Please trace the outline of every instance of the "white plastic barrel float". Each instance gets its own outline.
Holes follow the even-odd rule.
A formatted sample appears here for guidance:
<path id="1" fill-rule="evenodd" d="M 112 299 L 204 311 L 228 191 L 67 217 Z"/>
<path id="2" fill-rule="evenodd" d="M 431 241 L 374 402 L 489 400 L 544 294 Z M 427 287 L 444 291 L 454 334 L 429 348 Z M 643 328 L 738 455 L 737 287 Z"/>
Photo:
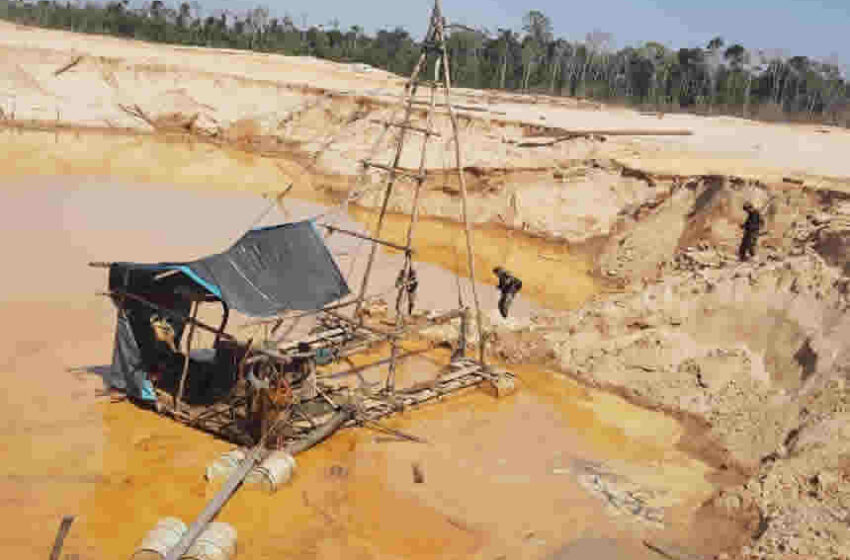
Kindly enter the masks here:
<path id="1" fill-rule="evenodd" d="M 168 551 L 175 546 L 187 530 L 186 526 L 179 518 L 168 517 L 159 520 L 152 530 L 146 534 L 132 556 L 132 560 L 161 560 L 165 558 Z"/>
<path id="2" fill-rule="evenodd" d="M 205 478 L 209 481 L 220 479 L 226 479 L 248 455 L 245 450 L 237 448 L 226 453 L 217 458 L 212 464 L 207 467 L 205 474 Z"/>
<path id="3" fill-rule="evenodd" d="M 245 483 L 253 485 L 258 485 L 265 490 L 272 493 L 276 491 L 278 487 L 285 484 L 291 480 L 296 466 L 295 458 L 291 455 L 283 451 L 276 451 L 271 454 L 259 465 L 253 468 L 246 478 Z"/>
<path id="4" fill-rule="evenodd" d="M 242 483 L 246 486 L 258 487 L 268 492 L 274 492 L 282 485 L 290 481 L 294 473 L 296 462 L 293 456 L 283 451 L 274 451 L 261 464 L 254 467 Z M 236 449 L 220 456 L 207 467 L 205 477 L 208 481 L 228 478 L 246 457 L 246 452 L 241 449 Z"/>
<path id="5" fill-rule="evenodd" d="M 179 560 L 229 560 L 236 555 L 237 534 L 236 529 L 227 523 L 213 522 L 201 533 L 187 551 L 181 556 Z"/>

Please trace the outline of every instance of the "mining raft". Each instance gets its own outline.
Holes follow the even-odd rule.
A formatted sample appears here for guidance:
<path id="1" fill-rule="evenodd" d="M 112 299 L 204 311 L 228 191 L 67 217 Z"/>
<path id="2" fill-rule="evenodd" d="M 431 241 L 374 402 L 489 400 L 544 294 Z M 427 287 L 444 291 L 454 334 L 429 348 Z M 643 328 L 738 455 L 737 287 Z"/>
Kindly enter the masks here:
<path id="1" fill-rule="evenodd" d="M 143 540 L 133 558 L 216 558 L 235 547 L 235 530 L 225 524 L 210 524 L 231 493 L 253 476 L 273 488 L 288 481 L 295 466 L 293 456 L 345 427 L 368 424 L 408 439 L 416 438 L 378 424 L 381 418 L 486 382 L 498 396 L 513 389 L 513 376 L 466 355 L 470 310 L 465 305 L 445 312 L 409 315 L 410 284 L 399 280 L 395 320 L 376 314 L 370 299 L 352 293 L 320 231 L 330 228 L 366 238 L 370 236 L 308 219 L 249 230 L 226 251 L 189 262 L 136 263 L 128 262 L 94 262 L 89 265 L 108 269 L 108 289 L 100 294 L 110 297 L 117 311 L 112 363 L 105 381 L 134 401 L 172 419 L 234 443 L 240 447 L 221 459 L 230 459 L 225 486 L 193 525 L 187 529 L 175 520 L 163 519 Z M 396 371 L 405 360 L 434 351 L 446 361 L 431 357 L 428 379 L 412 383 L 396 382 Z M 261 325 L 262 336 L 241 340 L 227 330 L 233 312 Z M 426 341 L 416 334 L 426 328 L 445 323 L 457 324 L 457 335 L 446 340 Z M 282 326 L 308 316 L 314 318 L 311 330 L 293 340 Z M 406 251 L 399 278 L 409 278 L 412 267 L 411 251 Z M 192 347 L 201 330 L 212 342 L 209 348 Z M 404 348 L 411 341 L 418 343 L 415 349 Z M 206 317 L 221 317 L 215 325 Z"/>
<path id="2" fill-rule="evenodd" d="M 474 248 L 469 221 L 458 118 L 451 102 L 451 75 L 445 40 L 446 23 L 439 0 L 434 3 L 420 57 L 402 91 L 369 156 L 361 161 L 361 174 L 343 201 L 344 206 L 374 183 L 374 174 L 383 175 L 382 204 L 372 234 L 310 219 L 250 229 L 226 251 L 193 261 L 155 263 L 97 262 L 90 265 L 109 269 L 108 295 L 118 309 L 110 386 L 176 420 L 245 446 L 298 451 L 315 443 L 341 427 L 371 421 L 486 381 L 500 393 L 511 390 L 513 377 L 509 372 L 497 371 L 484 363 L 486 338 L 476 285 Z M 416 287 L 414 238 L 420 212 L 420 195 L 427 176 L 427 143 L 440 135 L 435 126 L 437 92 L 443 93 L 451 127 L 448 142 L 453 145 L 461 198 L 472 306 L 466 306 L 460 283 L 456 284 L 458 306 L 445 312 L 411 315 Z M 427 327 L 450 322 L 458 325 L 457 338 L 437 342 L 450 347 L 437 374 L 426 381 L 397 387 L 395 374 L 401 362 L 429 348 L 405 349 L 405 343 Z M 380 246 L 403 256 L 395 287 L 394 315 L 389 309 L 382 322 L 369 317 L 369 285 L 377 252 Z M 368 258 L 357 293 L 352 292 L 322 234 L 350 235 L 368 243 Z M 389 201 L 399 181 L 408 181 L 411 206 L 403 244 L 381 238 Z M 230 313 L 237 312 L 270 326 L 259 336 L 242 341 L 227 330 Z M 419 167 L 416 173 L 399 166 L 407 137 L 418 134 Z M 313 331 L 294 338 L 284 326 L 307 316 L 315 318 Z M 375 162 L 377 151 L 389 133 L 395 138 L 388 163 Z M 467 332 L 474 316 L 477 333 L 477 358 L 467 356 Z M 218 307 L 221 321 L 213 325 L 199 319 L 199 306 Z M 213 335 L 212 348 L 192 348 L 193 338 L 200 329 Z M 385 366 L 387 374 L 377 379 L 365 379 L 362 372 Z M 418 93 L 425 90 L 428 108 L 423 111 Z M 384 352 L 388 355 L 371 361 L 367 358 Z M 343 362 L 351 364 L 346 370 L 335 366 Z"/>
<path id="3" fill-rule="evenodd" d="M 296 442 L 314 443 L 340 427 L 369 422 L 487 380 L 503 391 L 511 374 L 494 371 L 466 355 L 469 308 L 422 316 L 399 329 L 387 326 L 387 321 L 369 321 L 369 301 L 352 294 L 314 219 L 249 230 L 226 251 L 190 262 L 164 263 L 98 262 L 90 265 L 109 268 L 107 295 L 118 309 L 113 354 L 107 381 L 112 388 L 124 391 L 129 398 L 176 420 L 242 446 L 281 449 Z M 458 324 L 458 336 L 435 344 L 446 346 L 447 359 L 438 375 L 428 382 L 396 387 L 394 374 L 401 360 L 433 350 L 433 342 L 405 351 L 402 344 L 424 328 L 451 322 Z M 270 327 L 257 339 L 240 340 L 226 330 L 232 310 L 256 319 L 268 319 Z M 286 320 L 315 315 L 314 328 L 296 341 L 275 335 Z M 199 319 L 199 307 L 213 307 L 221 319 L 213 326 Z M 192 348 L 199 329 L 212 335 L 212 348 Z M 366 379 L 361 372 L 388 365 L 385 379 Z M 360 308 L 356 315 L 345 314 L 346 307 Z M 367 355 L 378 359 L 357 359 Z"/>

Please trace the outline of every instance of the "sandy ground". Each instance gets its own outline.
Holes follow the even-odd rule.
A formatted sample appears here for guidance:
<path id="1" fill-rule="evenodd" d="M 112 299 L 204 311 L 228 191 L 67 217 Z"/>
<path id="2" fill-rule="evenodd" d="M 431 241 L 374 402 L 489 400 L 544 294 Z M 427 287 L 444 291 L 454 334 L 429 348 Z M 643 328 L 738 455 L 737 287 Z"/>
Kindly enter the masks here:
<path id="1" fill-rule="evenodd" d="M 630 483 L 681 499 L 664 537 L 714 555 L 723 534 L 729 558 L 850 558 L 850 452 L 847 448 L 847 282 L 850 229 L 850 132 L 829 127 L 774 125 L 729 118 L 667 115 L 661 119 L 575 101 L 458 90 L 467 179 L 478 250 L 477 266 L 494 359 L 543 365 L 522 376 L 523 390 L 515 401 L 494 403 L 482 395 L 469 395 L 449 424 L 444 410 L 398 421 L 400 426 L 443 433 L 452 447 L 427 457 L 435 473 L 454 473 L 423 494 L 405 487 L 411 455 L 373 443 L 364 433 L 337 440 L 304 458 L 305 496 L 287 489 L 304 539 L 244 521 L 271 506 L 247 497 L 229 510 L 259 557 L 285 550 L 302 557 L 352 553 L 372 559 L 409 551 L 413 545 L 359 498 L 377 492 L 377 503 L 415 518 L 424 535 L 441 535 L 415 553 L 424 558 L 447 546 L 451 556 L 566 558 L 605 553 L 638 558 L 640 531 L 600 506 L 599 495 L 623 508 Z M 181 258 L 218 249 L 249 224 L 264 201 L 246 196 L 244 209 L 231 192 L 270 193 L 295 184 L 290 196 L 330 206 L 351 195 L 350 217 L 369 223 L 379 202 L 380 175 L 358 173 L 358 159 L 389 160 L 392 144 L 379 121 L 395 119 L 390 102 L 401 84 L 396 77 L 310 59 L 162 46 L 3 25 L 0 29 L 1 148 L 11 164 L 2 166 L 6 253 L 21 264 L 5 276 L 4 316 L 13 317 L 21 332 L 4 342 L 10 399 L 8 454 L 33 458 L 9 468 L 9 508 L 27 506 L 15 546 L 23 550 L 28 521 L 53 519 L 84 502 L 97 511 L 68 545 L 88 557 L 122 554 L 163 513 L 162 501 L 189 519 L 210 492 L 194 477 L 223 446 L 172 425 L 159 443 L 160 421 L 128 406 L 107 407 L 90 402 L 91 379 L 60 374 L 62 365 L 104 363 L 110 351 L 111 309 L 88 295 L 103 279 L 79 264 L 108 258 L 122 244 L 133 248 L 133 260 Z M 434 122 L 442 137 L 430 147 L 419 251 L 424 306 L 451 306 L 444 287 L 454 270 L 464 274 L 457 182 L 445 115 Z M 756 262 L 740 265 L 734 261 L 746 199 L 763 208 L 768 226 Z M 520 273 L 525 286 L 511 321 L 497 319 L 490 269 L 497 263 Z M 688 128 L 693 136 L 578 138 L 545 147 L 522 147 L 575 129 Z M 571 450 L 572 477 L 531 480 L 555 461 L 554 446 L 527 437 L 531 432 Z M 401 240 L 412 194 L 409 186 L 398 186 L 386 236 Z M 204 215 L 187 218 L 188 208 L 220 205 L 244 213 L 245 223 Z M 326 482 L 318 473 L 332 461 L 348 461 L 349 481 Z M 139 508 L 118 535 L 109 525 L 129 500 Z M 498 492 L 456 474 L 480 466 Z M 593 423 L 579 425 L 577 403 L 592 394 Z M 172 209 L 143 214 L 161 196 L 176 196 Z M 588 479 L 587 462 L 601 462 L 634 482 L 626 483 L 594 466 Z M 412 139 L 401 164 L 417 167 L 418 140 Z M 57 383 L 44 386 L 31 371 L 53 372 Z M 484 497 L 498 495 L 525 508 L 502 507 Z M 612 422 L 623 439 L 600 430 L 596 422 Z M 449 428 L 479 414 L 468 433 Z M 393 271 L 399 257 L 386 254 L 382 268 Z M 78 57 L 80 62 L 58 77 L 53 71 Z M 172 496 L 152 481 L 191 493 Z M 378 293 L 391 283 L 393 272 L 374 286 Z M 55 436 L 55 426 L 67 424 L 73 433 Z M 70 465 L 64 479 L 53 458 Z M 316 207 L 293 205 L 293 212 L 314 212 Z M 503 470 L 514 458 L 521 459 L 516 471 Z M 144 185 L 146 197 L 124 184 Z M 162 466 L 143 476 L 133 469 Z M 137 210 L 127 219 L 116 208 Z M 430 336 L 452 336 L 439 328 Z"/>

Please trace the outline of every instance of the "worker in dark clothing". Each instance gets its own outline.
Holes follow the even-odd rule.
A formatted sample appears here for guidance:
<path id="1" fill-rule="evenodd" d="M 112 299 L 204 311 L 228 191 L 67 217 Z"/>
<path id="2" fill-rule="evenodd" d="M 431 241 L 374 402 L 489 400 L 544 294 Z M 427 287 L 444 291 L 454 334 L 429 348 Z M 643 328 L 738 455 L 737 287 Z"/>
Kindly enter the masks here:
<path id="1" fill-rule="evenodd" d="M 399 288 L 405 284 L 408 303 L 408 314 L 412 314 L 414 308 L 418 286 L 418 280 L 417 275 L 414 269 L 411 266 L 408 270 L 407 278 L 405 282 L 405 269 L 403 268 L 400 272 L 396 282 L 396 287 Z"/>
<path id="2" fill-rule="evenodd" d="M 760 213 L 750 202 L 746 202 L 742 208 L 747 212 L 747 217 L 742 227 L 744 233 L 742 239 L 739 249 L 739 259 L 746 262 L 750 257 L 755 256 L 757 241 L 761 233 L 762 221 Z"/>
<path id="3" fill-rule="evenodd" d="M 503 268 L 498 266 L 493 269 L 493 273 L 498 277 L 498 288 L 501 293 L 498 305 L 501 314 L 503 318 L 507 318 L 510 307 L 515 296 L 522 289 L 522 282 Z"/>

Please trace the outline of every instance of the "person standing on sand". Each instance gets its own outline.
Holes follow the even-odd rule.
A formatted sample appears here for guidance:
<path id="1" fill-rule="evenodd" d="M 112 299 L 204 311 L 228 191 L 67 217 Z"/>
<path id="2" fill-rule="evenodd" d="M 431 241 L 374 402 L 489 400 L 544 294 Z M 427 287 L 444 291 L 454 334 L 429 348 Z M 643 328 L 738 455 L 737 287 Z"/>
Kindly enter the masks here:
<path id="1" fill-rule="evenodd" d="M 522 282 L 502 267 L 498 266 L 493 269 L 493 273 L 498 277 L 498 288 L 501 293 L 498 305 L 501 314 L 503 318 L 507 318 L 510 307 L 515 296 L 522 289 Z"/>
<path id="2" fill-rule="evenodd" d="M 739 249 L 739 260 L 746 261 L 751 257 L 755 256 L 757 241 L 761 233 L 762 221 L 760 212 L 748 201 L 744 203 L 743 209 L 747 212 L 747 217 L 744 223 L 741 227 L 744 231 L 741 243 Z"/>

